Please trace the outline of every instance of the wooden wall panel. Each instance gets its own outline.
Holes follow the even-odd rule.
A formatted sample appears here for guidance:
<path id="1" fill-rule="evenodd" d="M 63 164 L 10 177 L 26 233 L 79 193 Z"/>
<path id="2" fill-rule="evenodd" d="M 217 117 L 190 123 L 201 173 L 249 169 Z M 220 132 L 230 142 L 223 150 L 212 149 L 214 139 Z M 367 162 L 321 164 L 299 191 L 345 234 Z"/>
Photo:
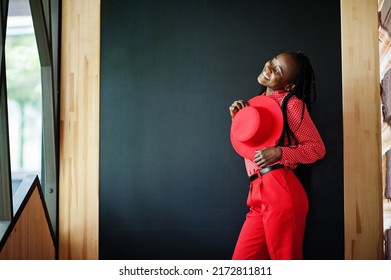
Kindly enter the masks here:
<path id="1" fill-rule="evenodd" d="M 55 249 L 51 233 L 47 221 L 38 188 L 36 187 L 17 221 L 5 244 L 0 253 L 0 260 L 55 260 Z"/>
<path id="2" fill-rule="evenodd" d="M 378 31 L 377 1 L 369 0 L 341 0 L 342 67 L 343 89 L 343 115 L 344 137 L 344 182 L 345 224 L 345 259 L 383 259 L 382 236 L 382 210 L 381 143 L 380 126 L 381 122 L 380 101 Z"/>
<path id="3" fill-rule="evenodd" d="M 98 259 L 99 183 L 99 87 L 100 79 L 99 75 L 100 53 L 100 0 L 62 0 L 62 9 L 61 80 L 60 137 L 60 166 L 59 199 L 59 259 Z"/>

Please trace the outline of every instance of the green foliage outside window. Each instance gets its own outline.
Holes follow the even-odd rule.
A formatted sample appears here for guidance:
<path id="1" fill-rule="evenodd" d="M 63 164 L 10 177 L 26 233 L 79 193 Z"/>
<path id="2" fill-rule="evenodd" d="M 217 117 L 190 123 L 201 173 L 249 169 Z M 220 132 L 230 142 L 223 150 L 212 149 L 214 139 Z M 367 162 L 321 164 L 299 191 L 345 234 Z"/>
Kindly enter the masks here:
<path id="1" fill-rule="evenodd" d="M 39 60 L 37 48 L 34 34 L 29 34 L 27 35 L 19 35 L 7 36 L 6 41 L 6 47 L 5 51 L 6 61 L 7 91 L 8 99 L 13 101 L 18 105 L 20 113 L 20 121 L 19 126 L 20 136 L 18 140 L 19 152 L 18 164 L 22 169 L 25 165 L 25 159 L 28 154 L 25 150 L 25 144 L 31 136 L 26 133 L 26 126 L 30 121 L 34 123 L 34 120 L 29 120 L 26 114 L 26 108 L 29 107 L 41 112 L 42 103 L 41 88 L 41 77 Z M 34 137 L 39 137 L 41 140 L 41 132 L 34 131 L 39 135 L 31 135 Z"/>

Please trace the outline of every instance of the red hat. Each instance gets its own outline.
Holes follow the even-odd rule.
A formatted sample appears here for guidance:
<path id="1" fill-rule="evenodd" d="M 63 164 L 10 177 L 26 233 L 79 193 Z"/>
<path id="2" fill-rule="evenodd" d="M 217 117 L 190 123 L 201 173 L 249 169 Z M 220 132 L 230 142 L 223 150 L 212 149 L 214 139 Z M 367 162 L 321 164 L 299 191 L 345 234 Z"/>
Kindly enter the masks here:
<path id="1" fill-rule="evenodd" d="M 256 96 L 248 101 L 249 106 L 242 109 L 235 115 L 231 127 L 230 136 L 232 145 L 238 154 L 245 158 L 253 159 L 255 155 L 255 151 L 267 147 L 274 147 L 281 136 L 284 122 L 282 112 L 279 104 L 273 99 L 267 96 Z"/>

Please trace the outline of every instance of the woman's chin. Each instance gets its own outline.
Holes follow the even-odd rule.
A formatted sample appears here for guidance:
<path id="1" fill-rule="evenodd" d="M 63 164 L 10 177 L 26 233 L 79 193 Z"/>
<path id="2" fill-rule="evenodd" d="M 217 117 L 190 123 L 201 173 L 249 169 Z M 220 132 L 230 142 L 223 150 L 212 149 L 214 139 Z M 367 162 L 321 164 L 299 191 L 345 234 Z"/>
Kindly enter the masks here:
<path id="1" fill-rule="evenodd" d="M 263 86 L 266 86 L 266 81 L 260 77 L 257 79 L 259 84 Z"/>

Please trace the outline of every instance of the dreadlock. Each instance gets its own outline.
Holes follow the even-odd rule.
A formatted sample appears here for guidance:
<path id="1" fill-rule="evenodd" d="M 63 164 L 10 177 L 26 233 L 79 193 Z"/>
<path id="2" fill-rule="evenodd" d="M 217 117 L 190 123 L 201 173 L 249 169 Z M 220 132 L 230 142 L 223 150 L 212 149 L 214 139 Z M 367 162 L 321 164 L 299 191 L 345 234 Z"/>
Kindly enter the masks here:
<path id="1" fill-rule="evenodd" d="M 298 74 L 294 82 L 295 86 L 285 97 L 281 105 L 284 121 L 283 131 L 281 136 L 277 143 L 278 146 L 284 146 L 286 139 L 289 146 L 292 144 L 298 144 L 298 141 L 289 126 L 287 115 L 287 103 L 292 96 L 295 96 L 304 102 L 301 111 L 301 120 L 299 128 L 304 117 L 305 105 L 310 113 L 311 105 L 316 99 L 315 74 L 309 59 L 300 51 L 296 53 L 293 52 L 289 53 L 296 62 L 299 70 Z M 308 197 L 311 197 L 311 171 L 309 167 L 304 165 L 299 165 L 294 171 L 297 176 L 303 185 Z M 313 96 L 310 95 L 313 91 Z M 263 87 L 261 94 L 264 90 Z"/>
<path id="2" fill-rule="evenodd" d="M 309 59 L 300 51 L 296 53 L 288 53 L 296 62 L 298 66 L 299 72 L 294 82 L 295 86 L 286 96 L 282 102 L 281 106 L 283 114 L 284 121 L 284 125 L 283 130 L 281 137 L 278 142 L 278 146 L 282 146 L 286 138 L 289 146 L 292 144 L 298 144 L 297 140 L 289 126 L 287 115 L 287 104 L 290 98 L 294 96 L 303 101 L 301 116 L 301 122 L 304 117 L 304 109 L 306 105 L 309 112 L 310 111 L 311 105 L 316 99 L 315 74 Z M 313 90 L 313 97 L 310 95 Z"/>

